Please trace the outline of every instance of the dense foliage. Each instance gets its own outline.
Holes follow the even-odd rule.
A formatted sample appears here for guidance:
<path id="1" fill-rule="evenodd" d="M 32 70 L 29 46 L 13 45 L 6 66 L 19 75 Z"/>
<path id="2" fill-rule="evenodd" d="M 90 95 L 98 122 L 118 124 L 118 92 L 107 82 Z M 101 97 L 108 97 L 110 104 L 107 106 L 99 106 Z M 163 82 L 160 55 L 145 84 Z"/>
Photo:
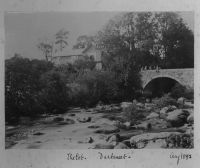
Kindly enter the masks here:
<path id="1" fill-rule="evenodd" d="M 110 20 L 103 30 L 98 33 L 97 43 L 103 45 L 105 54 L 104 65 L 107 68 L 111 68 L 119 62 L 125 65 L 123 68 L 128 68 L 127 63 L 133 63 L 129 60 L 134 60 L 140 68 L 142 66 L 152 67 L 159 66 L 162 68 L 190 68 L 194 66 L 194 38 L 193 33 L 185 24 L 182 19 L 178 14 L 169 12 L 156 13 L 152 12 L 132 12 L 128 13 L 123 13 Z"/>
<path id="2" fill-rule="evenodd" d="M 192 89 L 189 89 L 177 83 L 171 90 L 170 93 L 171 97 L 176 98 L 176 99 L 180 97 L 183 97 L 191 100 L 194 99 L 194 93 Z"/>
<path id="3" fill-rule="evenodd" d="M 43 112 L 44 108 L 41 104 L 40 100 L 39 91 L 40 91 L 42 86 L 41 85 L 39 81 L 41 74 L 45 73 L 53 68 L 53 66 L 51 63 L 44 61 L 34 60 L 30 61 L 29 59 L 19 57 L 19 55 L 5 61 L 5 103 L 6 117 L 6 121 L 10 122 L 14 122 L 18 121 L 19 117 L 22 116 L 30 116 L 34 117 L 35 116 L 39 113 Z"/>
<path id="4" fill-rule="evenodd" d="M 165 94 L 165 95 L 158 99 L 155 99 L 154 102 L 159 109 L 160 107 L 160 109 L 167 106 L 172 105 L 178 106 L 178 104 L 176 100 L 177 99 L 172 98 L 169 94 Z"/>

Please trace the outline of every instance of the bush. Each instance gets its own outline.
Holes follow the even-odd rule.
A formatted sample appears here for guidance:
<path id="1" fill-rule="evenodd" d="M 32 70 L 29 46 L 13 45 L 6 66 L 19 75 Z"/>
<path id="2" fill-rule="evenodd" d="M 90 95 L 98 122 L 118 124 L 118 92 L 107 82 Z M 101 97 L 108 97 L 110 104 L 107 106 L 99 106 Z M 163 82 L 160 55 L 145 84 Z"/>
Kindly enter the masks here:
<path id="1" fill-rule="evenodd" d="M 176 100 L 173 98 L 168 95 L 170 94 L 165 94 L 164 96 L 156 100 L 154 100 L 154 102 L 158 108 L 162 108 L 168 106 L 169 105 L 173 105 L 177 106 L 178 105 Z"/>
<path id="2" fill-rule="evenodd" d="M 91 106 L 95 105 L 100 101 L 101 101 L 106 104 L 107 103 L 111 103 L 117 96 L 117 88 L 114 76 L 111 72 L 93 70 L 95 71 L 86 71 L 82 74 L 78 76 L 75 82 L 69 85 L 70 87 L 71 103 L 72 101 L 74 105 L 82 105 Z"/>
<path id="3" fill-rule="evenodd" d="M 177 83 L 171 90 L 170 94 L 173 98 L 177 98 L 176 99 L 180 97 L 184 97 L 188 99 L 193 99 L 194 97 L 194 93 L 192 89 L 188 89 L 185 87 Z"/>
<path id="4" fill-rule="evenodd" d="M 194 138 L 192 134 L 182 134 L 180 135 L 172 135 L 166 139 L 166 148 L 190 148 L 188 149 L 194 148 Z"/>
<path id="5" fill-rule="evenodd" d="M 133 123 L 137 121 L 145 118 L 144 111 L 145 113 L 145 109 L 142 109 L 135 104 L 133 102 L 133 104 L 123 110 L 123 115 L 125 120 L 130 122 L 134 122 Z"/>
<path id="6" fill-rule="evenodd" d="M 40 93 L 40 96 L 42 104 L 46 107 L 46 112 L 49 113 L 62 113 L 66 112 L 69 103 L 68 90 L 65 81 L 66 76 L 63 73 L 52 70 L 42 75 L 40 80 L 43 87 L 43 88 Z"/>
<path id="7" fill-rule="evenodd" d="M 19 56 L 15 56 L 5 61 L 5 112 L 6 122 L 11 123 L 9 124 L 14 124 L 18 122 L 20 117 L 25 116 L 32 117 L 30 118 L 36 117 L 44 111 L 45 107 L 41 104 L 39 96 L 39 92 L 41 88 L 40 82 L 39 81 L 40 75 L 48 71 L 54 67 L 51 63 L 45 61 L 35 60 L 30 60 L 26 58 L 23 58 Z"/>

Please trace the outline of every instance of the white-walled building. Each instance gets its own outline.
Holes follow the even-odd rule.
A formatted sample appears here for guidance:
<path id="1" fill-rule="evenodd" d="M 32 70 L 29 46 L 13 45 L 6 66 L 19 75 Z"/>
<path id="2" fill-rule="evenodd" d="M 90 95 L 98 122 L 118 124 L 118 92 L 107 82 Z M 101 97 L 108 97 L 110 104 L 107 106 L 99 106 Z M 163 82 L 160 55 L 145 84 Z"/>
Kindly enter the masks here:
<path id="1" fill-rule="evenodd" d="M 83 57 L 86 56 L 90 56 L 88 57 L 93 58 L 96 63 L 96 68 L 98 69 L 102 69 L 102 65 L 101 58 L 102 51 L 94 46 L 91 46 L 84 49 L 70 49 L 67 47 L 65 48 L 61 51 L 56 52 L 52 58 L 51 59 L 51 60 L 55 65 L 68 64 L 68 63 L 73 64 L 76 60 L 85 58 Z"/>

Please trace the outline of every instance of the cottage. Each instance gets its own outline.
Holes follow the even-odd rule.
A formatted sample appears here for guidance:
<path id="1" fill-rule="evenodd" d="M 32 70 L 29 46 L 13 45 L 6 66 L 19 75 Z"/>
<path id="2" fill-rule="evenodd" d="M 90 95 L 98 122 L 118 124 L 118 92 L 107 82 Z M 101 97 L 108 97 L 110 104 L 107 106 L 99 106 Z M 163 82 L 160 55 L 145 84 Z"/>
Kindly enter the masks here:
<path id="1" fill-rule="evenodd" d="M 88 57 L 93 58 L 96 63 L 96 68 L 98 69 L 102 69 L 101 55 L 102 51 L 96 47 L 94 46 L 90 46 L 83 49 L 70 49 L 66 47 L 61 51 L 55 52 L 54 56 L 51 59 L 51 60 L 55 65 L 68 64 L 68 63 L 73 64 L 76 60 L 85 58 L 83 57 L 86 56 L 90 56 Z"/>

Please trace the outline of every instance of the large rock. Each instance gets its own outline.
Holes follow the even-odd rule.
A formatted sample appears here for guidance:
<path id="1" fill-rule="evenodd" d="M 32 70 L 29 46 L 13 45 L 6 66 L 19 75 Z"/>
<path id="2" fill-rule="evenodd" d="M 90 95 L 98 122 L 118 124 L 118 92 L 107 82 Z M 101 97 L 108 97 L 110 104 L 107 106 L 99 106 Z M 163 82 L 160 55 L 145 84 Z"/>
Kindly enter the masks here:
<path id="1" fill-rule="evenodd" d="M 153 130 L 154 129 L 163 129 L 168 127 L 168 125 L 169 125 L 167 121 L 161 118 L 152 118 L 147 121 L 151 124 Z"/>
<path id="2" fill-rule="evenodd" d="M 145 148 L 145 147 L 150 141 L 154 141 L 154 142 L 158 139 L 164 139 L 172 135 L 178 135 L 182 133 L 176 132 L 161 132 L 159 133 L 145 133 L 140 135 L 134 136 L 130 138 L 130 143 L 133 149 L 134 148 Z"/>
<path id="3" fill-rule="evenodd" d="M 184 105 L 186 100 L 184 97 L 181 97 L 177 99 L 177 103 L 180 105 Z"/>
<path id="4" fill-rule="evenodd" d="M 187 122 L 191 124 L 195 123 L 194 122 L 194 114 L 192 112 L 187 118 Z"/>
<path id="5" fill-rule="evenodd" d="M 75 116 L 77 114 L 73 113 L 69 113 L 71 114 L 68 114 L 68 116 Z"/>
<path id="6" fill-rule="evenodd" d="M 173 105 L 168 105 L 170 106 L 164 107 L 160 110 L 160 114 L 167 114 L 169 112 L 173 111 L 177 109 L 177 107 Z"/>
<path id="7" fill-rule="evenodd" d="M 56 117 L 52 120 L 56 122 L 64 121 L 64 118 L 62 117 Z"/>
<path id="8" fill-rule="evenodd" d="M 87 122 L 91 122 L 91 117 L 84 117 L 76 119 L 80 122 L 84 123 Z"/>
<path id="9" fill-rule="evenodd" d="M 99 144 L 95 144 L 93 147 L 93 149 L 113 149 L 114 147 L 114 145 L 106 143 L 97 143 Z"/>
<path id="10" fill-rule="evenodd" d="M 73 119 L 67 118 L 64 120 L 69 124 L 74 124 L 75 122 Z"/>
<path id="11" fill-rule="evenodd" d="M 185 101 L 185 105 L 188 107 L 194 108 L 194 103 L 190 101 Z"/>
<path id="12" fill-rule="evenodd" d="M 150 122 L 146 122 L 146 121 L 142 123 L 134 126 L 135 129 L 148 130 L 149 130 L 153 127 L 152 126 Z"/>
<path id="13" fill-rule="evenodd" d="M 183 109 L 183 110 L 188 112 L 190 114 L 194 113 L 194 109 L 192 108 L 186 108 L 188 109 Z"/>
<path id="14" fill-rule="evenodd" d="M 96 133 L 107 134 L 116 133 L 120 131 L 116 126 L 113 126 L 108 124 L 104 124 L 99 126 L 101 127 L 93 132 Z"/>
<path id="15" fill-rule="evenodd" d="M 159 113 L 159 117 L 162 119 L 166 119 L 167 115 L 167 113 L 168 107 L 163 107 L 160 111 Z"/>
<path id="16" fill-rule="evenodd" d="M 168 114 L 166 114 L 177 109 L 177 107 L 173 105 L 170 105 L 166 107 L 163 107 L 160 111 L 159 117 L 163 119 L 167 119 L 166 118 Z"/>
<path id="17" fill-rule="evenodd" d="M 145 104 L 144 104 L 140 102 L 135 105 L 139 106 L 137 107 L 144 108 Z"/>
<path id="18" fill-rule="evenodd" d="M 160 110 L 160 114 L 166 114 L 169 108 L 168 107 L 164 107 Z"/>
<path id="19" fill-rule="evenodd" d="M 189 114 L 187 111 L 179 109 L 173 111 L 169 113 L 168 114 L 168 115 L 166 119 L 173 127 L 177 127 L 182 126 L 187 122 L 187 118 Z"/>
<path id="20" fill-rule="evenodd" d="M 119 142 L 120 142 L 121 138 L 119 134 L 115 134 L 109 137 L 107 142 L 110 144 L 115 145 Z"/>
<path id="21" fill-rule="evenodd" d="M 122 102 L 120 105 L 122 109 L 126 108 L 132 105 L 134 103 L 130 102 Z"/>
<path id="22" fill-rule="evenodd" d="M 131 127 L 131 122 L 127 122 L 123 123 L 126 129 L 130 129 Z"/>
<path id="23" fill-rule="evenodd" d="M 94 141 L 95 140 L 91 137 L 90 137 L 86 139 L 87 143 L 93 143 Z"/>
<path id="24" fill-rule="evenodd" d="M 154 110 L 155 104 L 151 103 L 145 103 L 145 105 L 144 105 L 146 110 L 150 110 L 148 111 Z"/>
<path id="25" fill-rule="evenodd" d="M 159 116 L 157 113 L 153 112 L 149 114 L 146 118 L 147 119 L 158 118 Z"/>
<path id="26" fill-rule="evenodd" d="M 130 149 L 127 145 L 121 142 L 117 144 L 114 148 L 115 149 Z"/>
<path id="27" fill-rule="evenodd" d="M 131 122 L 126 122 L 122 123 L 121 121 L 115 120 L 117 121 L 113 121 L 112 124 L 112 125 L 117 127 L 121 129 L 124 129 L 129 130 L 131 127 Z"/>
<path id="28" fill-rule="evenodd" d="M 93 143 L 94 141 L 94 139 L 92 137 L 88 137 L 83 140 L 77 142 L 79 143 Z"/>
<path id="29" fill-rule="evenodd" d="M 122 126 L 124 124 L 122 122 L 118 120 L 114 120 L 114 122 L 113 120 L 111 124 L 114 126 L 118 127 L 118 128 Z"/>

